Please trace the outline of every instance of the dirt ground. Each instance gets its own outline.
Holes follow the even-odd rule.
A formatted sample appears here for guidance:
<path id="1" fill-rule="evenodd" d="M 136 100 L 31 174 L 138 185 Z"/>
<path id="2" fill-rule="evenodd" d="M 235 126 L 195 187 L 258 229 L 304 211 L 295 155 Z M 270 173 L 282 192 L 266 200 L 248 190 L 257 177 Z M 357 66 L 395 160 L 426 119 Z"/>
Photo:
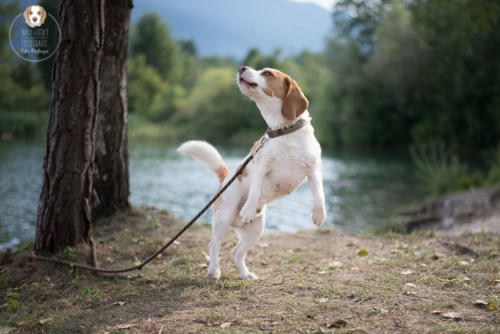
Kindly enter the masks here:
<path id="1" fill-rule="evenodd" d="M 209 332 L 242 333 L 268 332 L 279 333 L 443 333 L 447 332 L 500 333 L 500 314 L 498 308 L 500 289 L 499 259 L 500 235 L 483 233 L 454 236 L 439 235 L 429 231 L 404 235 L 388 234 L 381 236 L 344 234 L 331 229 L 301 231 L 293 234 L 267 234 L 248 257 L 247 265 L 261 278 L 256 281 L 245 281 L 240 279 L 230 257 L 230 249 L 234 246 L 236 238 L 232 233 L 222 248 L 222 276 L 218 281 L 208 278 L 206 254 L 211 229 L 205 223 L 194 226 L 160 257 L 142 270 L 120 278 L 98 277 L 82 269 L 30 260 L 32 244 L 26 244 L 11 254 L 0 253 L 0 333 L 192 333 Z M 145 258 L 160 246 L 182 226 L 183 222 L 166 212 L 148 208 L 135 208 L 130 212 L 102 222 L 92 231 L 97 244 L 99 261 L 102 267 L 123 267 Z M 61 258 L 90 263 L 88 246 L 82 245 L 75 248 L 68 248 L 56 256 Z"/>

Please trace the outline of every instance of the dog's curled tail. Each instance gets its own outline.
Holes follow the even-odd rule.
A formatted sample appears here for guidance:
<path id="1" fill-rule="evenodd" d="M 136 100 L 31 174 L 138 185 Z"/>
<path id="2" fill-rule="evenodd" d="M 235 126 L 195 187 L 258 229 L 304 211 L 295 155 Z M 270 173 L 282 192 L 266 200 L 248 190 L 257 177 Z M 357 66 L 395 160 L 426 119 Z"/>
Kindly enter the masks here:
<path id="1" fill-rule="evenodd" d="M 188 141 L 182 144 L 177 150 L 180 154 L 190 155 L 204 163 L 206 167 L 216 174 L 219 179 L 221 183 L 230 172 L 223 159 L 216 149 L 211 145 L 204 141 L 200 141 L 194 140 L 192 141 Z"/>

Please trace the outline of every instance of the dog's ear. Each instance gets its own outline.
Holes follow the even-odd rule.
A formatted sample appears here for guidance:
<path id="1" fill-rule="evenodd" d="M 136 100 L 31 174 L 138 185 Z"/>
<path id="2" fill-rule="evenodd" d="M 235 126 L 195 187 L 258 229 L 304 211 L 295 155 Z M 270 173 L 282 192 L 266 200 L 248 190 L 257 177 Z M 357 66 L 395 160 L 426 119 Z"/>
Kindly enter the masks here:
<path id="1" fill-rule="evenodd" d="M 286 76 L 285 83 L 288 87 L 286 89 L 287 92 L 283 101 L 282 110 L 282 114 L 286 119 L 291 120 L 295 119 L 307 109 L 308 105 L 308 101 L 298 85 L 293 79 Z"/>
<path id="2" fill-rule="evenodd" d="M 30 14 L 28 14 L 31 7 L 32 6 L 28 6 L 24 12 L 24 16 L 26 24 L 30 25 L 28 24 L 30 24 L 29 20 L 29 16 L 28 15 Z"/>
<path id="3" fill-rule="evenodd" d="M 41 24 L 43 24 L 47 16 L 47 14 L 44 8 L 40 6 L 42 14 L 41 19 Z"/>

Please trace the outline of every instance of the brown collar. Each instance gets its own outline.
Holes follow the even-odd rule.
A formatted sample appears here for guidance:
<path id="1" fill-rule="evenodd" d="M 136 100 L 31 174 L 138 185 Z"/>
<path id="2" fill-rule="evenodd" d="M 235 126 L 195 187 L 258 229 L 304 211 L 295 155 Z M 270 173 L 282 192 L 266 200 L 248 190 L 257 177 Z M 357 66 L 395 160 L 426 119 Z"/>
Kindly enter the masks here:
<path id="1" fill-rule="evenodd" d="M 308 122 L 308 121 L 302 118 L 300 119 L 294 123 L 288 126 L 274 130 L 273 130 L 269 128 L 268 127 L 267 134 L 269 138 L 273 138 L 288 134 L 296 131 L 300 129 L 305 126 Z"/>

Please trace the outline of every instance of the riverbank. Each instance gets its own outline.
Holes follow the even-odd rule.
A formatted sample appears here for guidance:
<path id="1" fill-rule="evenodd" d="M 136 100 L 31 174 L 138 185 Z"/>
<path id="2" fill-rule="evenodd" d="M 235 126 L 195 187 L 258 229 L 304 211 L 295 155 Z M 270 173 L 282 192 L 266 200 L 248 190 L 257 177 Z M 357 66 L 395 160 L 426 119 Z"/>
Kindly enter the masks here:
<path id="1" fill-rule="evenodd" d="M 239 278 L 229 254 L 235 240 L 234 233 L 225 241 L 221 254 L 222 276 L 218 281 L 208 279 L 206 271 L 206 254 L 211 229 L 206 224 L 194 226 L 158 259 L 130 278 L 101 278 L 81 270 L 30 260 L 31 245 L 27 244 L 13 255 L 3 253 L 0 274 L 0 333 L 46 332 L 154 333 L 235 332 L 333 332 L 362 333 L 385 332 L 498 332 L 500 328 L 498 301 L 500 289 L 498 257 L 500 250 L 500 236 L 491 234 L 469 234 L 453 237 L 426 232 L 403 235 L 372 236 L 343 234 L 331 229 L 266 235 L 248 257 L 248 266 L 262 278 L 257 281 L 244 281 Z M 97 243 L 99 262 L 102 267 L 122 267 L 144 258 L 156 249 L 184 223 L 167 212 L 143 207 L 115 217 L 95 229 L 93 233 Z M 87 246 L 81 246 L 61 252 L 60 257 L 80 261 L 89 261 Z"/>
<path id="2" fill-rule="evenodd" d="M 391 231 L 395 232 L 408 233 L 418 230 L 425 230 L 434 229 L 439 232 L 443 232 L 450 235 L 460 235 L 464 233 L 487 233 L 500 234 L 500 185 L 498 184 L 482 188 L 478 188 L 442 196 L 429 200 L 422 204 L 403 211 L 391 218 L 385 223 L 375 228 L 375 232 L 386 232 Z"/>

